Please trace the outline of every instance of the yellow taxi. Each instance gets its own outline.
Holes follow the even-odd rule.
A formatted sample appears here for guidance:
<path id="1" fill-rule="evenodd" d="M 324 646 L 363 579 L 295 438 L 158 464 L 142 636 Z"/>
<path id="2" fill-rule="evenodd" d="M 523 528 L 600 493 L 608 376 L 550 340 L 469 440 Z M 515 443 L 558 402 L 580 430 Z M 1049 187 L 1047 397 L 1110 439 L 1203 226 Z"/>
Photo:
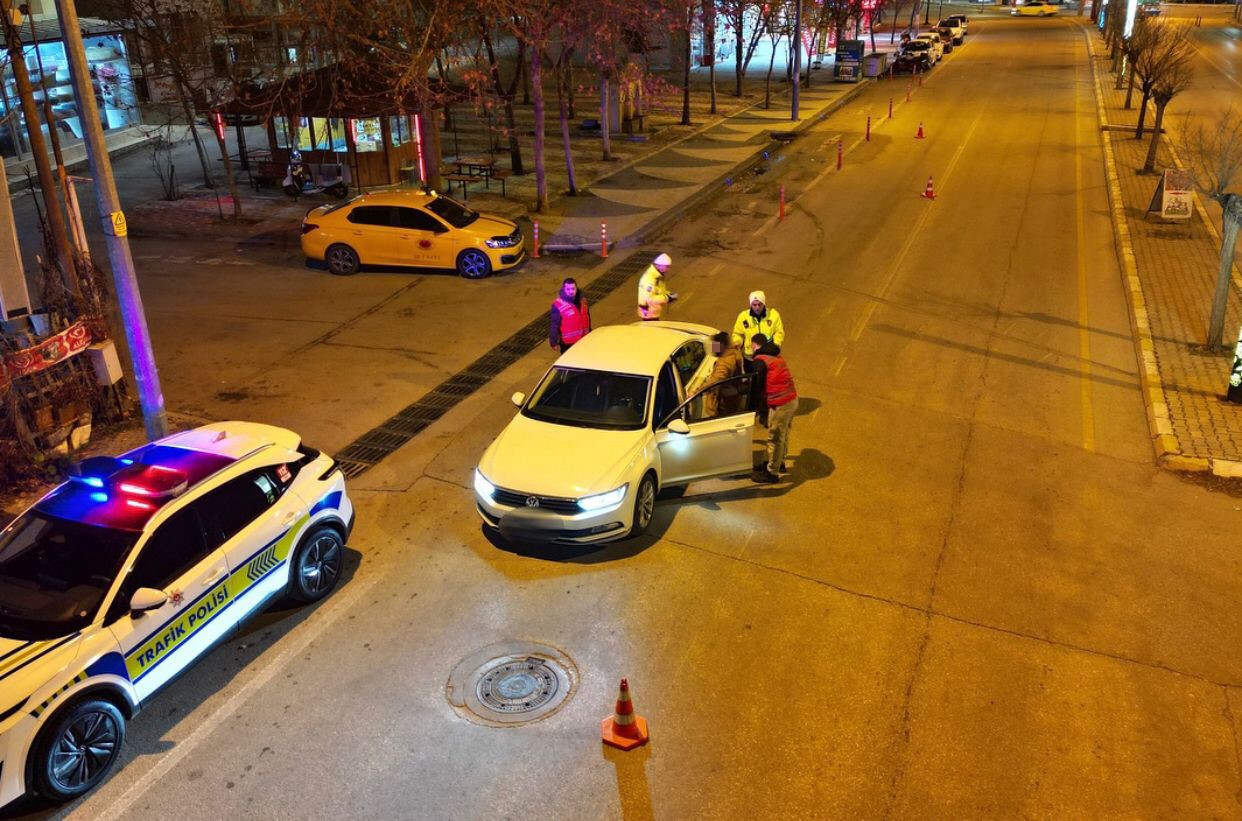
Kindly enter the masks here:
<path id="1" fill-rule="evenodd" d="M 475 212 L 457 201 L 437 193 L 405 190 L 368 193 L 343 203 L 320 206 L 307 213 L 301 226 L 301 248 L 307 259 L 324 262 L 331 273 L 338 275 L 356 274 L 362 265 L 407 266 L 456 270 L 462 277 L 477 279 L 520 264 L 525 256 L 524 235 L 515 223 L 502 217 Z"/>

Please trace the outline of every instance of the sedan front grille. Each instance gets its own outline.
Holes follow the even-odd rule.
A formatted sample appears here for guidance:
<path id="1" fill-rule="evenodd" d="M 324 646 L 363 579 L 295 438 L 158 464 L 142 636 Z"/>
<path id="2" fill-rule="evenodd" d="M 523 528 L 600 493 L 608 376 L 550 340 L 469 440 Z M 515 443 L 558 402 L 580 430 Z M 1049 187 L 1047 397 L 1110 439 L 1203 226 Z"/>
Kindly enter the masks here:
<path id="1" fill-rule="evenodd" d="M 583 512 L 579 507 L 576 500 L 553 497 L 539 496 L 497 488 L 493 495 L 493 502 L 509 507 L 538 509 L 560 514 L 571 515 Z M 529 504 L 530 499 L 536 500 L 538 504 Z"/>

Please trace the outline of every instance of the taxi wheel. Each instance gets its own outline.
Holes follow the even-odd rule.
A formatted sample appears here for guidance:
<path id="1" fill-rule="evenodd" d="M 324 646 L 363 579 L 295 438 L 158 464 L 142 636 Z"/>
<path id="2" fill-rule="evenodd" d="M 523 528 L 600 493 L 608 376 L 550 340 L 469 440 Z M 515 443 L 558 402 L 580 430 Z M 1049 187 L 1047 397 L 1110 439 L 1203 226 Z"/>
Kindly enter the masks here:
<path id="1" fill-rule="evenodd" d="M 474 249 L 468 249 L 460 254 L 457 259 L 457 270 L 460 275 L 468 279 L 480 279 L 488 276 L 492 270 L 491 262 L 485 253 Z"/>
<path id="2" fill-rule="evenodd" d="M 649 472 L 643 478 L 638 487 L 635 497 L 632 524 L 629 536 L 634 537 L 643 535 L 652 521 L 656 497 L 656 481 L 654 475 Z"/>
<path id="3" fill-rule="evenodd" d="M 103 699 L 88 699 L 76 703 L 52 717 L 45 727 L 34 748 L 31 766 L 35 789 L 39 794 L 56 801 L 68 801 L 89 791 L 105 778 L 119 757 L 125 733 L 125 720 L 115 704 Z"/>
<path id="4" fill-rule="evenodd" d="M 341 572 L 344 555 L 344 542 L 339 532 L 329 526 L 321 526 L 312 531 L 301 543 L 295 552 L 291 564 L 291 574 L 288 587 L 290 597 L 302 603 L 312 603 L 325 597 L 335 587 Z"/>
<path id="5" fill-rule="evenodd" d="M 351 275 L 357 273 L 360 268 L 360 260 L 356 252 L 347 245 L 337 244 L 329 247 L 325 254 L 325 260 L 329 271 L 336 275 Z"/>

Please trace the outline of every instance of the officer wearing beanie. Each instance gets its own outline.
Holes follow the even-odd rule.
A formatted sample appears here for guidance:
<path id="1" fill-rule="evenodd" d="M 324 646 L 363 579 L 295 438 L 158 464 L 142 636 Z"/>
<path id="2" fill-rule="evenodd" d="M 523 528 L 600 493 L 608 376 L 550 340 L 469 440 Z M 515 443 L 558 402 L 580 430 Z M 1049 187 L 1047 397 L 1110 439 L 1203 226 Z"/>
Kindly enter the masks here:
<path id="1" fill-rule="evenodd" d="M 748 360 L 753 358 L 752 341 L 756 334 L 763 334 L 766 340 L 779 347 L 783 345 L 785 334 L 782 319 L 776 309 L 767 307 L 765 293 L 759 289 L 750 293 L 748 308 L 739 314 L 734 326 L 732 336 L 734 344 L 740 348 Z"/>
<path id="2" fill-rule="evenodd" d="M 669 291 L 664 278 L 671 266 L 671 259 L 667 253 L 660 253 L 644 271 L 639 281 L 637 305 L 639 318 L 645 321 L 652 321 L 661 319 L 669 303 L 677 299 L 678 295 Z"/>

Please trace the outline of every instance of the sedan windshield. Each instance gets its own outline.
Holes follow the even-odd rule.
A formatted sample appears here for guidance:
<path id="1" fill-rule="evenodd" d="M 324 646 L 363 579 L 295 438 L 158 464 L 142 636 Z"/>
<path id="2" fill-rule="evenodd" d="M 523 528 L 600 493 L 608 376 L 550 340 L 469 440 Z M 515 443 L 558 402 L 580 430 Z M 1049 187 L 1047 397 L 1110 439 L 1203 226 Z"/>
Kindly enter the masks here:
<path id="1" fill-rule="evenodd" d="M 110 588 L 125 558 L 140 534 L 74 522 L 31 511 L 16 520 L 0 534 L 0 636 L 25 640 L 40 640 L 63 636 L 88 624 Z"/>
<path id="2" fill-rule="evenodd" d="M 645 426 L 647 401 L 651 381 L 650 377 L 559 367 L 555 367 L 536 389 L 531 400 L 523 410 L 523 414 L 530 418 L 551 423 L 603 429 L 637 429 Z"/>
<path id="3" fill-rule="evenodd" d="M 455 228 L 463 228 L 471 224 L 479 218 L 479 214 L 450 198 L 438 196 L 427 203 L 425 207 Z"/>

